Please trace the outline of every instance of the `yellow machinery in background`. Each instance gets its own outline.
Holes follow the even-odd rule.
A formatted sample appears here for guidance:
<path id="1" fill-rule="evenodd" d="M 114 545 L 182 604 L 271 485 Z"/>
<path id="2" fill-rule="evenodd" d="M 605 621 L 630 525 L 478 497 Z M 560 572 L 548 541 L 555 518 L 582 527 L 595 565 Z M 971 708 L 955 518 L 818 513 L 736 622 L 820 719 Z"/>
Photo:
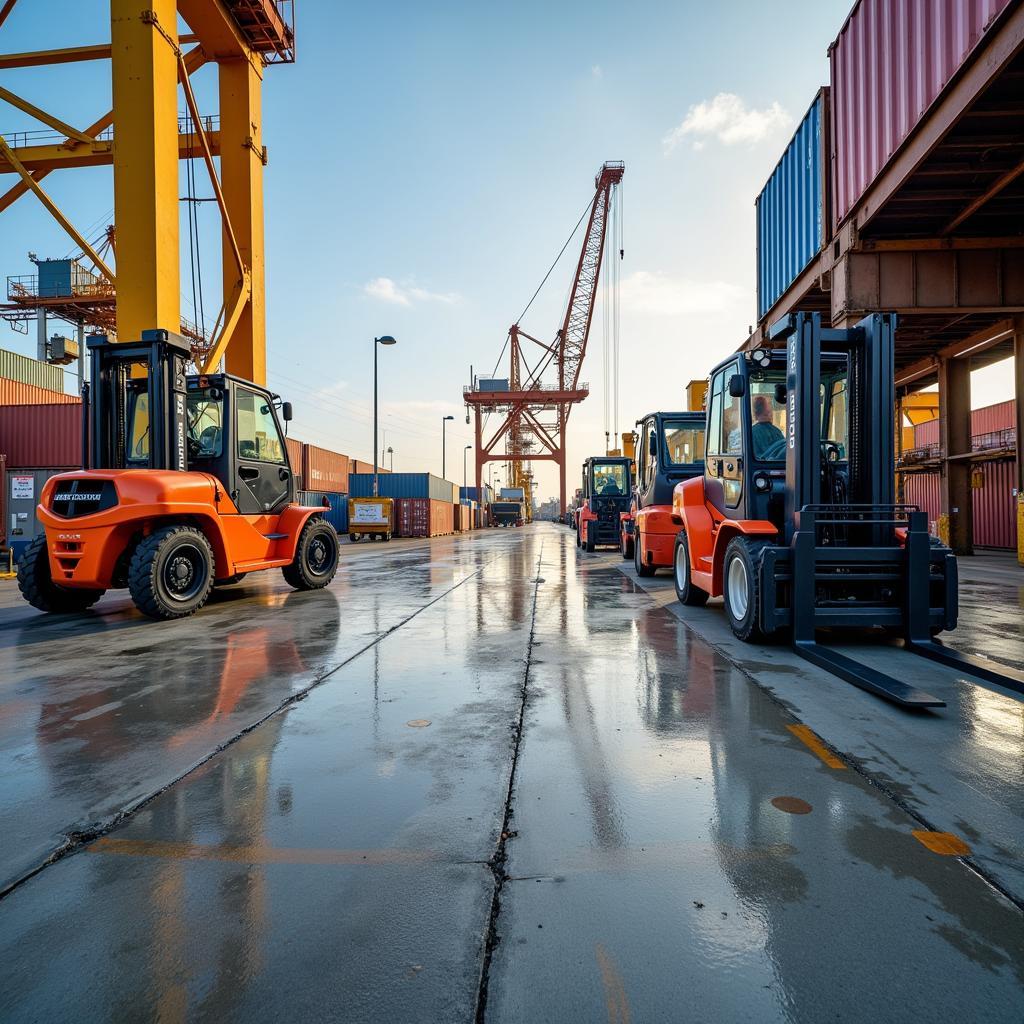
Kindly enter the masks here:
<path id="1" fill-rule="evenodd" d="M 348 499 L 349 540 L 354 543 L 365 537 L 374 540 L 390 541 L 394 531 L 394 508 L 393 499 L 389 497 L 357 497 Z"/>
<path id="2" fill-rule="evenodd" d="M 686 390 L 686 407 L 687 411 L 696 412 L 704 411 L 705 401 L 708 383 L 706 379 L 689 381 Z"/>

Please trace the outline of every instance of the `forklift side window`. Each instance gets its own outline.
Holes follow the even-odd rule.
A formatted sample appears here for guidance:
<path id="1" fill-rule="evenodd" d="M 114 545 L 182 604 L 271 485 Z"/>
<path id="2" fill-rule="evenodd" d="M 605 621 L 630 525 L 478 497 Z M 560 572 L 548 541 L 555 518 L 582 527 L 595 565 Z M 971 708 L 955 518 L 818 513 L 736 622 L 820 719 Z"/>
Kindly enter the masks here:
<path id="1" fill-rule="evenodd" d="M 284 447 L 267 397 L 240 388 L 237 393 L 236 416 L 238 441 L 237 446 L 238 457 L 247 460 L 285 465 Z"/>
<path id="2" fill-rule="evenodd" d="M 190 391 L 187 398 L 188 441 L 190 458 L 220 458 L 223 448 L 223 398 L 219 390 L 206 388 L 200 391 Z"/>
<path id="3" fill-rule="evenodd" d="M 695 427 L 687 424 L 667 422 L 664 425 L 664 438 L 663 442 L 664 460 L 667 465 L 681 465 L 699 463 L 704 460 L 704 426 Z"/>
<path id="4" fill-rule="evenodd" d="M 714 381 L 708 420 L 707 447 L 709 454 L 721 454 L 720 438 L 721 434 L 722 408 L 722 386 L 723 374 L 717 374 Z"/>
<path id="5" fill-rule="evenodd" d="M 781 461 L 785 458 L 786 412 L 786 402 L 779 400 L 780 395 L 785 399 L 785 370 L 781 369 L 753 372 L 750 376 L 751 426 L 751 437 L 754 457 L 760 461 Z M 784 387 L 778 390 L 780 383 Z"/>

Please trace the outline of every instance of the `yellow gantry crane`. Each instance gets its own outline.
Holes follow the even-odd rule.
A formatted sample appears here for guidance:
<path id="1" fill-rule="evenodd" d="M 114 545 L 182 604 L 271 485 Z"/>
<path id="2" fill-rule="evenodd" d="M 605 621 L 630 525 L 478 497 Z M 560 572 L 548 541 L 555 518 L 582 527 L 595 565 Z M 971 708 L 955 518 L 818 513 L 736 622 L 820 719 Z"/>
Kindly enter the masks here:
<path id="1" fill-rule="evenodd" d="M 266 382 L 263 196 L 263 172 L 267 159 L 261 136 L 261 86 L 266 65 L 294 61 L 294 0 L 110 0 L 110 43 L 24 53 L 0 53 L 0 70 L 110 59 L 113 108 L 80 130 L 2 86 L 0 97 L 58 134 L 51 144 L 12 145 L 0 135 L 0 174 L 16 175 L 20 180 L 0 195 L 0 212 L 31 191 L 112 285 L 116 285 L 118 339 L 137 340 L 145 329 L 180 331 L 179 159 L 203 158 L 222 220 L 222 308 L 207 343 L 196 348 L 195 356 L 200 372 L 212 372 L 224 358 L 230 372 L 259 384 Z M 58 207 L 40 183 L 54 170 L 112 164 L 117 265 L 116 273 Z M 218 67 L 219 120 L 199 115 L 190 77 L 208 62 Z M 18 1 L 0 0 L 0 30 Z M 189 114 L 185 125 L 179 124 L 179 85 Z M 192 32 L 178 35 L 179 14 Z"/>

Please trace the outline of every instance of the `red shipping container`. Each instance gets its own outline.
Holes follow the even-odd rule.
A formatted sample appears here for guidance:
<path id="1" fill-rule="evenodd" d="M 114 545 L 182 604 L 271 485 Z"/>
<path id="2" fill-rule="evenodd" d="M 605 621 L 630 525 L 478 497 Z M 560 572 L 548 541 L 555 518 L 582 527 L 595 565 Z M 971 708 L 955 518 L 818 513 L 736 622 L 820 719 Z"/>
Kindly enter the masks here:
<path id="1" fill-rule="evenodd" d="M 985 435 L 999 434 L 1004 431 L 1015 429 L 1015 401 L 1011 400 L 993 405 L 973 410 L 971 415 L 972 425 L 972 437 L 979 437 Z M 940 420 L 936 419 L 919 425 L 914 430 L 915 447 L 920 448 L 939 444 L 941 439 L 940 432 Z"/>
<path id="2" fill-rule="evenodd" d="M 52 405 L 57 404 L 73 404 L 80 403 L 80 397 L 73 395 L 63 394 L 41 387 L 6 378 L 0 377 L 0 407 L 17 405 L 38 404 Z"/>
<path id="3" fill-rule="evenodd" d="M 300 489 L 302 488 L 303 456 L 303 443 L 296 439 L 289 437 L 285 437 L 285 443 L 291 469 L 294 476 Z"/>
<path id="4" fill-rule="evenodd" d="M 81 432 L 82 410 L 80 401 L 74 399 L 72 403 L 0 406 L 0 450 L 7 458 L 7 465 L 13 468 L 64 468 L 81 466 Z"/>
<path id="5" fill-rule="evenodd" d="M 829 50 L 832 96 L 833 224 L 839 226 L 978 45 L 1010 0 L 859 0 Z"/>
<path id="6" fill-rule="evenodd" d="M 330 451 L 313 445 L 303 444 L 302 471 L 303 487 L 307 490 L 347 493 L 350 468 L 350 461 L 348 456 Z"/>
<path id="7" fill-rule="evenodd" d="M 917 505 L 927 515 L 930 533 L 937 536 L 937 524 L 941 511 L 941 491 L 942 479 L 939 473 L 916 472 L 904 474 L 904 501 L 909 504 Z"/>
<path id="8" fill-rule="evenodd" d="M 1016 486 L 1016 468 L 1013 460 L 1001 460 L 976 464 L 972 474 L 973 524 L 973 538 L 975 546 L 1017 550 L 1017 511 L 1014 490 Z"/>
<path id="9" fill-rule="evenodd" d="M 433 499 L 407 498 L 397 500 L 397 525 L 399 537 L 432 537 L 448 535 L 454 532 L 454 505 Z"/>

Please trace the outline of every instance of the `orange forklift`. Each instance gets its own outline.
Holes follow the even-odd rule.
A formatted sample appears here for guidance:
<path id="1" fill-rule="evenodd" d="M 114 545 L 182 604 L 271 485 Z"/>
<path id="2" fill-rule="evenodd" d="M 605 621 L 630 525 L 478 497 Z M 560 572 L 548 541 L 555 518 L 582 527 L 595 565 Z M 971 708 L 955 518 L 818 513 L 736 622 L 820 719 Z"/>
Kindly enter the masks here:
<path id="1" fill-rule="evenodd" d="M 266 389 L 228 374 L 186 375 L 191 352 L 185 340 L 164 330 L 145 331 L 139 342 L 115 343 L 103 338 L 90 338 L 91 383 L 83 389 L 83 470 L 56 475 L 44 486 L 37 512 L 46 531 L 30 544 L 19 566 L 18 585 L 27 602 L 44 612 L 80 612 L 92 606 L 108 589 L 127 587 L 138 610 L 158 620 L 189 616 L 202 607 L 214 586 L 234 583 L 250 572 L 280 567 L 288 584 L 299 591 L 328 586 L 338 567 L 339 540 L 320 507 L 303 507 L 296 503 L 296 485 L 279 420 L 291 420 L 291 407 Z"/>
<path id="2" fill-rule="evenodd" d="M 712 371 L 707 405 L 705 473 L 675 487 L 672 514 L 678 526 L 673 559 L 676 595 L 683 605 L 702 606 L 710 597 L 723 596 L 726 619 L 738 639 L 753 643 L 784 635 L 801 657 L 857 686 L 906 708 L 943 707 L 944 701 L 819 642 L 823 632 L 873 631 L 903 639 L 903 649 L 1001 686 L 1024 692 L 1024 679 L 938 643 L 935 635 L 956 628 L 958 613 L 957 561 L 950 550 L 928 534 L 926 514 L 914 506 L 894 501 L 894 314 L 872 314 L 850 329 L 827 328 L 816 314 L 792 314 L 770 328 L 768 347 L 731 355 Z"/>
<path id="3" fill-rule="evenodd" d="M 633 558 L 637 574 L 642 577 L 653 576 L 658 568 L 671 568 L 678 525 L 673 518 L 672 499 L 674 487 L 686 480 L 703 475 L 705 421 L 704 412 L 654 412 L 637 421 L 638 439 L 636 478 L 630 509 L 621 515 L 620 532 L 620 549 L 624 559 Z"/>
<path id="4" fill-rule="evenodd" d="M 584 463 L 580 503 L 575 511 L 576 544 L 590 554 L 598 547 L 619 547 L 620 516 L 629 506 L 632 483 L 632 463 L 629 458 L 616 456 L 589 457 Z"/>

